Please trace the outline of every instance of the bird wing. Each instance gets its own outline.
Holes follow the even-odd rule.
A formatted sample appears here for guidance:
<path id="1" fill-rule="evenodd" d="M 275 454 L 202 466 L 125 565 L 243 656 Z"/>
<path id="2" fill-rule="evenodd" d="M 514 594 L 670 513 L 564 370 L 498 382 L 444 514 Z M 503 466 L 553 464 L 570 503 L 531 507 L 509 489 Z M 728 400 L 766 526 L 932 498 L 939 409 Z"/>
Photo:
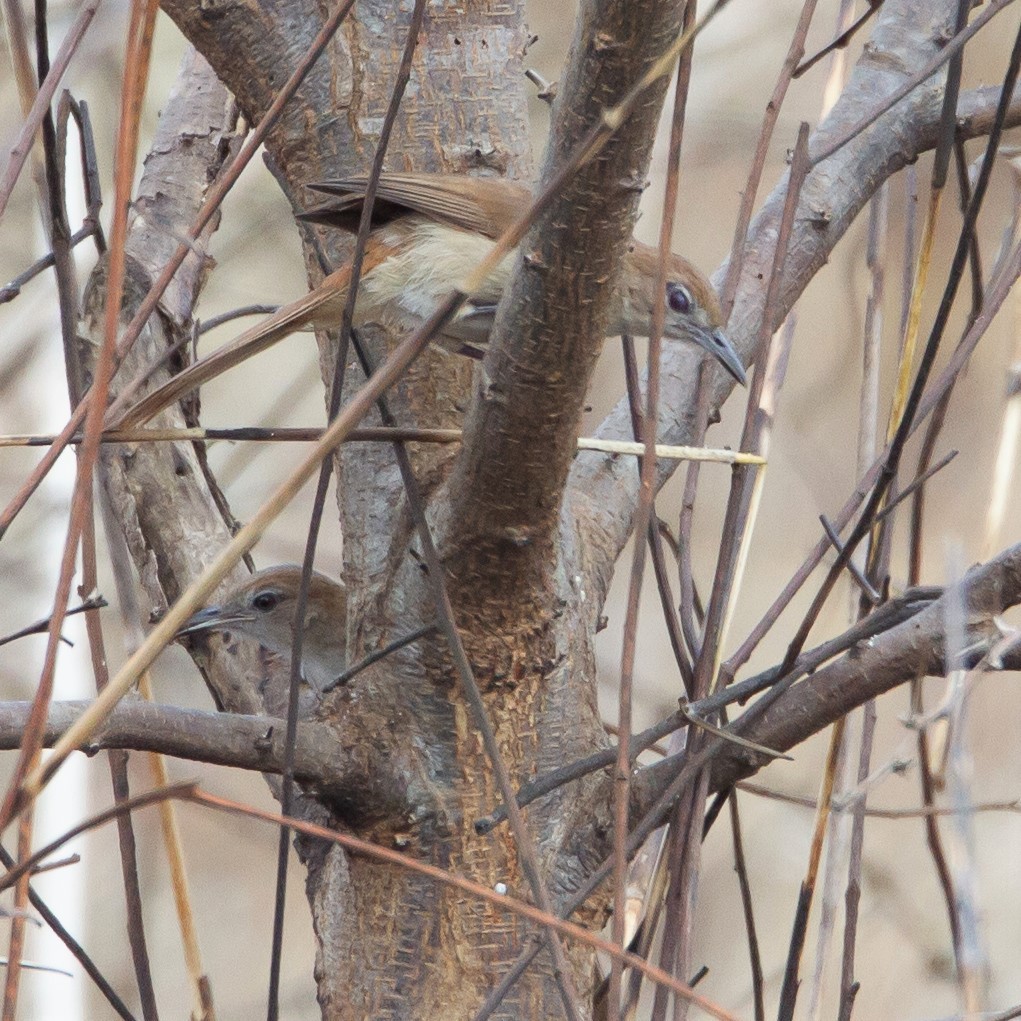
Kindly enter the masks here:
<path id="1" fill-rule="evenodd" d="M 533 199 L 531 191 L 523 185 L 501 179 L 435 174 L 388 174 L 380 176 L 377 194 L 381 219 L 390 219 L 402 212 L 415 212 L 446 225 L 496 238 L 515 222 Z M 366 175 L 309 184 L 312 190 L 336 196 L 333 201 L 299 215 L 301 219 L 355 229 L 368 181 Z"/>

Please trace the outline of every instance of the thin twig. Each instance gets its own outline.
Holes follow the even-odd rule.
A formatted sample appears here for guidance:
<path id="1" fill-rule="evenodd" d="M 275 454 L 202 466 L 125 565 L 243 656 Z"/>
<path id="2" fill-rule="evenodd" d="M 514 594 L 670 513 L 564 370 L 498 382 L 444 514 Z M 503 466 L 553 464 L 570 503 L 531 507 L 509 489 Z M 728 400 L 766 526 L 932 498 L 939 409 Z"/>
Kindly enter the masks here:
<path id="1" fill-rule="evenodd" d="M 884 520 L 908 497 L 913 495 L 931 479 L 954 460 L 960 451 L 951 450 L 937 462 L 915 478 L 909 485 L 901 489 L 897 494 L 876 516 L 876 522 Z M 911 581 L 913 585 L 919 582 Z"/>
<path id="2" fill-rule="evenodd" d="M 101 439 L 104 443 L 183 442 L 315 442 L 321 439 L 324 431 L 322 427 L 264 427 L 208 428 L 195 427 L 191 428 L 148 428 L 133 430 L 108 430 L 103 433 Z M 461 439 L 461 431 L 457 429 L 368 427 L 352 430 L 343 442 L 390 442 L 397 440 L 441 444 L 458 443 Z M 48 446 L 56 440 L 55 434 L 0 435 L 0 448 Z M 69 439 L 68 446 L 82 443 L 82 437 L 77 435 Z"/>
<path id="3" fill-rule="evenodd" d="M 686 652 L 681 626 L 674 602 L 667 570 L 658 518 L 653 507 L 647 530 L 647 538 L 660 600 L 662 614 L 676 663 L 689 698 L 693 697 L 692 686 L 693 677 L 691 663 Z M 632 428 L 636 441 L 640 441 L 642 434 L 641 395 L 635 345 L 632 337 L 625 334 L 622 338 L 626 386 L 632 421 Z M 642 459 L 639 454 L 638 469 L 641 474 Z"/>
<path id="4" fill-rule="evenodd" d="M 84 35 L 96 14 L 100 0 L 86 0 L 79 9 L 74 21 L 67 32 L 50 69 L 36 94 L 33 104 L 11 149 L 8 163 L 0 182 L 0 218 L 4 213 L 16 182 L 32 147 L 32 141 L 48 110 L 61 80 Z"/>
<path id="5" fill-rule="evenodd" d="M 858 984 L 854 977 L 855 954 L 861 887 L 862 859 L 864 836 L 864 819 L 869 812 L 864 796 L 856 801 L 852 809 L 853 817 L 847 883 L 845 894 L 845 920 L 841 967 L 841 982 L 838 1021 L 850 1021 L 854 1002 L 858 989 Z M 875 703 L 872 699 L 863 709 L 857 780 L 861 786 L 868 777 L 877 716 Z"/>
<path id="6" fill-rule="evenodd" d="M 970 317 L 972 321 L 980 312 L 984 301 L 983 271 L 979 236 L 975 234 L 972 238 L 970 257 L 971 281 L 972 287 Z M 967 159 L 964 141 L 959 134 L 955 134 L 954 143 L 954 156 L 960 213 L 964 214 L 971 199 L 971 188 L 968 173 Z"/>
<path id="7" fill-rule="evenodd" d="M 890 809 L 867 807 L 864 811 L 864 817 L 892 821 L 913 821 L 924 818 L 937 817 L 948 817 L 957 814 L 958 809 L 924 805 L 912 808 Z M 817 798 L 775 790 L 750 781 L 739 781 L 736 786 L 747 793 L 812 810 L 818 808 Z M 998 801 L 978 802 L 971 805 L 967 811 L 978 813 L 991 812 L 1021 813 L 1021 798 L 1010 801 Z M 835 812 L 857 812 L 858 807 L 865 804 L 864 798 L 855 798 L 848 804 L 835 800 L 831 808 Z M 859 784 L 867 778 L 860 777 Z"/>
<path id="8" fill-rule="evenodd" d="M 983 551 L 999 543 L 1008 506 L 1016 469 L 1018 448 L 1021 437 L 1021 364 L 1021 332 L 1015 323 L 1015 338 L 1014 361 L 1008 372 L 1008 379 L 992 478 L 991 490 L 986 518 Z M 1019 308 L 1015 297 L 1015 315 Z"/>
<path id="9" fill-rule="evenodd" d="M 55 256 L 52 251 L 39 259 L 19 275 L 0 288 L 0 304 L 7 303 L 19 296 L 22 287 L 41 273 L 55 265 Z M 95 226 L 90 224 L 81 228 L 70 237 L 69 242 L 71 248 L 94 236 L 96 232 Z"/>
<path id="10" fill-rule="evenodd" d="M 778 1011 L 778 1021 L 792 1021 L 799 984 L 798 972 L 807 932 L 807 925 L 819 869 L 837 762 L 841 750 L 844 720 L 840 719 L 833 729 L 818 804 L 806 872 L 800 887 L 792 929 Z"/>
<path id="11" fill-rule="evenodd" d="M 4 645 L 24 637 L 36 634 L 44 633 L 49 629 L 51 617 L 46 617 L 18 631 L 0 638 L 0 646 Z M 84 600 L 81 604 L 66 611 L 65 617 L 76 615 L 91 610 L 96 610 L 106 607 L 108 604 L 102 596 L 97 595 Z M 62 636 L 62 640 L 69 645 L 74 644 Z"/>
<path id="12" fill-rule="evenodd" d="M 57 122 L 48 110 L 42 121 L 44 165 L 48 202 L 45 207 L 48 218 L 46 229 L 54 261 L 61 335 L 66 373 L 70 392 L 76 395 L 84 390 L 78 346 L 77 328 L 80 318 L 80 290 L 72 252 L 70 224 L 66 204 L 65 168 L 67 157 L 67 124 L 69 113 L 69 100 L 65 90 L 58 105 Z M 35 0 L 37 65 L 40 77 L 49 71 L 47 11 L 47 0 Z"/>
<path id="13" fill-rule="evenodd" d="M 155 428 L 147 427 L 136 429 L 108 429 L 101 434 L 101 443 L 201 441 L 312 442 L 321 439 L 324 430 L 320 427 Z M 445 444 L 459 442 L 464 438 L 461 429 L 401 427 L 368 427 L 354 430 L 345 438 L 345 442 L 364 441 L 391 442 L 395 440 Z M 765 464 L 765 458 L 748 452 L 698 446 L 655 444 L 656 458 L 715 463 L 727 465 L 742 464 L 755 466 Z M 640 457 L 646 448 L 641 443 L 592 437 L 578 437 L 577 449 Z M 33 447 L 49 446 L 63 438 L 63 434 L 0 434 L 0 448 Z M 63 440 L 68 445 L 77 445 L 83 442 L 82 434 L 74 434 Z"/>
<path id="14" fill-rule="evenodd" d="M 278 311 L 280 306 L 265 304 L 249 304 L 206 319 L 197 324 L 197 335 L 202 335 L 222 325 L 240 318 L 252 315 L 271 315 Z"/>
<path id="15" fill-rule="evenodd" d="M 792 756 L 747 739 L 726 729 L 717 726 L 700 717 L 689 708 L 683 706 L 679 711 L 692 726 L 719 738 L 723 741 L 744 748 L 768 759 L 778 759 L 793 761 Z"/>
<path id="16" fill-rule="evenodd" d="M 662 341 L 665 322 L 665 303 L 655 301 L 649 328 L 647 377 L 645 399 L 641 402 L 633 345 L 624 339 L 628 387 L 635 439 L 644 442 L 645 452 L 639 463 L 640 486 L 633 527 L 637 538 L 634 544 L 625 615 L 618 697 L 618 751 L 613 790 L 613 913 L 611 927 L 613 941 L 623 948 L 625 940 L 628 857 L 626 850 L 629 816 L 631 769 L 630 745 L 632 724 L 633 686 L 641 589 L 645 566 L 646 536 L 650 547 L 674 653 L 690 698 L 694 693 L 694 677 L 686 658 L 669 591 L 660 537 L 655 518 L 656 435 L 659 409 Z M 671 130 L 654 294 L 665 293 L 679 190 L 681 149 L 693 50 L 691 45 L 677 54 L 678 67 L 671 121 Z M 607 996 L 609 1021 L 619 1021 L 621 1014 L 621 984 L 624 972 L 616 960 L 612 961 Z M 682 36 L 691 32 L 695 17 L 695 4 L 686 2 L 681 29 Z M 671 961 L 666 970 L 677 975 L 676 962 Z"/>
<path id="17" fill-rule="evenodd" d="M 792 74 L 795 79 L 800 77 L 833 51 L 846 48 L 854 36 L 879 9 L 882 4 L 883 0 L 868 0 L 868 9 L 834 39 L 819 50 L 811 57 L 803 61 Z"/>
<path id="18" fill-rule="evenodd" d="M 167 854 L 172 888 L 185 962 L 192 985 L 195 999 L 195 1021 L 216 1021 L 216 1017 L 211 983 L 203 965 L 184 855 L 184 846 L 173 801 L 169 799 L 158 803 L 163 839 Z M 149 752 L 147 757 L 156 787 L 167 787 L 170 783 L 165 757 L 158 752 Z M 139 691 L 144 699 L 153 702 L 153 693 L 150 675 L 148 671 L 139 678 Z"/>
<path id="19" fill-rule="evenodd" d="M 660 869 L 667 876 L 665 893 L 657 899 L 656 906 L 664 921 L 660 948 L 661 966 L 668 965 L 675 974 L 691 956 L 691 931 L 693 923 L 694 895 L 701 854 L 702 807 L 705 803 L 708 787 L 708 774 L 704 770 L 697 778 L 690 791 L 680 798 L 669 824 L 670 840 L 660 863 Z M 660 987 L 655 990 L 652 1021 L 665 1021 L 667 1005 L 666 991 Z M 648 954 L 654 936 L 655 924 L 646 927 L 643 951 Z M 684 1005 L 674 1000 L 674 1019 L 678 1021 L 677 1014 L 685 1011 Z"/>
<path id="20" fill-rule="evenodd" d="M 105 255 L 107 248 L 105 236 L 100 219 L 102 204 L 101 176 L 88 103 L 84 101 L 77 101 L 65 90 L 58 105 L 58 122 L 66 121 L 67 116 L 73 117 L 78 130 L 80 157 L 82 172 L 84 197 L 86 209 L 83 226 L 92 226 L 95 247 L 100 256 Z"/>
<path id="21" fill-rule="evenodd" d="M 925 492 L 924 487 L 919 487 L 913 497 L 911 510 L 909 544 L 909 578 L 921 578 L 924 528 Z M 942 397 L 931 417 L 923 437 L 919 453 L 916 471 L 923 475 L 930 462 L 939 436 L 943 428 L 954 389 L 951 385 Z M 977 235 L 973 235 L 969 263 L 971 269 L 972 303 L 968 321 L 969 326 L 980 313 L 984 302 L 984 292 Z M 954 143 L 955 164 L 962 212 L 966 210 L 972 196 L 965 161 L 963 142 L 955 136 Z"/>
<path id="22" fill-rule="evenodd" d="M 871 200 L 866 262 L 872 280 L 867 300 L 863 342 L 862 376 L 859 405 L 859 428 L 856 470 L 859 475 L 874 458 L 878 442 L 880 376 L 889 202 L 889 185 L 887 181 Z M 845 914 L 841 958 L 841 991 L 839 1005 L 842 1021 L 849 1021 L 858 986 L 854 979 L 854 967 L 860 894 L 866 796 L 864 784 L 868 777 L 877 715 L 874 699 L 862 707 L 857 782 L 863 793 L 854 803 L 851 833 L 847 839 L 848 863 L 844 898 Z M 834 811 L 831 822 L 831 851 L 824 890 L 824 908 L 829 920 L 835 914 L 837 898 L 837 849 L 840 838 L 839 817 Z M 864 617 L 863 601 L 852 599 L 851 616 L 855 623 Z M 851 781 L 845 772 L 840 779 L 840 790 L 831 811 L 838 805 Z M 820 991 L 824 955 L 820 953 L 816 973 L 816 990 Z M 877 566 L 876 576 L 885 576 L 888 566 L 888 549 L 885 557 Z"/>
<path id="23" fill-rule="evenodd" d="M 741 896 L 750 960 L 755 1021 L 765 1021 L 764 988 L 764 979 L 759 946 L 754 919 L 753 902 L 744 852 L 736 790 L 731 790 L 728 798 L 735 865 Z"/>
<path id="24" fill-rule="evenodd" d="M 859 567 L 850 559 L 844 564 L 849 574 L 863 594 L 874 607 L 882 601 L 882 597 L 864 575 Z M 838 553 L 842 552 L 843 546 L 839 536 L 827 517 L 823 514 L 818 517 L 828 539 Z"/>
<path id="25" fill-rule="evenodd" d="M 10 888 L 32 873 L 36 867 L 77 836 L 100 827 L 126 813 L 154 805 L 167 798 L 180 798 L 190 796 L 196 789 L 195 782 L 180 782 L 165 788 L 144 792 L 99 812 L 75 825 L 10 868 L 0 878 L 0 891 Z"/>
<path id="26" fill-rule="evenodd" d="M 22 108 L 28 115 L 26 128 L 31 122 L 33 112 L 41 112 L 40 121 L 47 144 L 42 160 L 35 159 L 34 175 L 44 227 L 51 238 L 53 218 L 50 213 L 51 193 L 60 190 L 55 178 L 55 149 L 53 123 L 48 104 L 41 111 L 28 46 L 28 32 L 21 0 L 4 0 L 1 13 L 6 24 L 16 84 Z M 3 1021 L 15 1021 L 21 977 L 29 880 L 28 875 L 16 888 L 12 912 L 7 957 L 3 960 L 6 970 L 2 1011 Z M 49 58 L 45 9 L 37 3 L 35 13 L 37 19 L 36 34 L 37 65 L 39 77 L 46 73 Z M 33 815 L 27 811 L 18 822 L 18 858 L 23 859 L 31 852 Z M 30 744 L 26 747 L 23 742 L 20 762 L 30 762 L 39 751 Z M 18 170 L 18 153 L 13 151 L 7 170 L 14 168 L 15 177 L 9 178 L 12 189 Z M 61 623 L 54 624 L 51 617 L 47 646 L 56 645 L 53 629 L 59 634 Z M 33 133 L 25 139 L 23 158 L 32 150 Z M 61 298 L 67 298 L 66 292 L 61 291 Z"/>
<path id="27" fill-rule="evenodd" d="M 704 622 L 704 612 L 695 582 L 692 554 L 692 539 L 694 511 L 700 474 L 700 463 L 695 461 L 688 464 L 678 525 L 677 555 L 680 597 L 679 614 L 682 630 L 693 662 L 699 657 L 702 641 L 701 628 Z M 711 392 L 708 362 L 704 360 L 700 363 L 698 382 L 694 403 L 693 416 L 696 440 L 703 442 L 708 425 Z"/>
<path id="28" fill-rule="evenodd" d="M 527 68 L 524 72 L 525 76 L 537 89 L 536 97 L 551 106 L 557 94 L 557 82 L 550 83 L 537 71 L 532 68 Z"/>
<path id="29" fill-rule="evenodd" d="M 423 638 L 434 634 L 438 629 L 436 624 L 428 624 L 416 629 L 389 642 L 344 671 L 328 684 L 322 687 L 321 691 L 324 695 L 338 687 L 345 686 L 355 677 L 364 670 L 397 651 Z"/>
<path id="30" fill-rule="evenodd" d="M 948 594 L 945 617 L 945 639 L 947 660 L 957 668 L 948 671 L 945 716 L 947 730 L 944 777 L 948 798 L 957 811 L 949 822 L 946 839 L 960 943 L 955 947 L 957 954 L 957 976 L 962 1004 L 966 1014 L 974 1016 L 984 1009 L 989 962 L 982 937 L 977 898 L 976 851 L 974 842 L 971 781 L 974 771 L 972 757 L 966 746 L 968 701 L 967 696 L 974 676 L 964 668 L 963 658 L 966 611 L 959 584 L 962 572 L 961 550 L 952 546 L 948 551 Z"/>
<path id="31" fill-rule="evenodd" d="M 115 203 L 127 203 L 130 197 L 137 154 L 142 102 L 147 82 L 158 3 L 133 5 L 124 74 L 125 79 L 116 158 Z M 157 1021 L 159 1016 L 144 925 L 143 906 L 133 819 L 129 812 L 117 816 L 118 847 L 125 898 L 127 935 L 143 1016 L 148 1021 Z M 112 366 L 126 266 L 127 210 L 115 212 L 111 234 L 111 257 L 107 283 L 104 340 L 96 367 L 96 399 L 104 401 Z M 98 583 L 94 509 L 90 492 L 86 491 L 86 514 L 80 537 L 82 560 L 82 593 L 92 591 Z M 109 682 L 106 650 L 99 613 L 87 613 L 85 621 L 97 695 Z M 77 306 L 71 321 L 65 328 L 65 351 L 68 362 L 69 394 L 72 405 L 82 401 L 85 376 L 76 336 Z M 85 421 L 85 443 L 78 449 L 79 469 L 94 473 L 99 450 L 98 435 L 101 430 L 102 408 L 96 403 Z M 130 797 L 127 751 L 119 750 L 107 754 L 114 800 L 118 805 Z"/>
<path id="32" fill-rule="evenodd" d="M 158 1014 L 150 960 L 145 933 L 141 885 L 139 877 L 137 847 L 132 816 L 126 813 L 117 816 L 118 847 L 125 898 L 127 936 L 144 1018 L 148 1021 L 156 1021 Z M 92 665 L 97 693 L 102 691 L 109 679 L 104 638 L 98 612 L 89 612 L 85 619 Z M 129 753 L 124 750 L 111 750 L 107 755 L 114 800 L 118 805 L 130 797 L 128 766 Z M 87 591 L 96 585 L 97 565 L 94 518 L 90 507 L 89 520 L 82 536 L 82 590 Z"/>
<path id="33" fill-rule="evenodd" d="M 727 274 L 721 294 L 721 303 L 725 320 L 730 318 L 744 259 L 744 248 L 757 194 L 774 129 L 796 68 L 804 53 L 805 41 L 818 0 L 805 0 L 784 61 L 765 111 L 748 177 L 743 192 L 728 263 Z"/>

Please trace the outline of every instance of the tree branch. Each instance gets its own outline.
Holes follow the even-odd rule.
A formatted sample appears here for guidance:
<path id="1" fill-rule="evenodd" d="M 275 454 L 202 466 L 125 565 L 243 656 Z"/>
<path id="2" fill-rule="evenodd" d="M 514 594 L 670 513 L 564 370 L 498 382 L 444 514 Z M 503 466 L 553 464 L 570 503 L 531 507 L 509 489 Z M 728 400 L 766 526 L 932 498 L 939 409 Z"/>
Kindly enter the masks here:
<path id="1" fill-rule="evenodd" d="M 947 671 L 944 634 L 948 602 L 966 607 L 965 664 L 975 667 L 1003 636 L 994 618 L 1021 602 L 1021 543 L 969 571 L 956 590 L 950 590 L 901 623 L 866 640 L 838 660 L 801 681 L 750 727 L 741 729 L 741 736 L 777 751 L 789 751 L 857 706 L 919 676 L 943 676 Z M 283 766 L 283 720 L 269 716 L 208 712 L 133 700 L 120 703 L 89 744 L 88 753 L 110 748 L 161 752 L 175 757 L 278 774 Z M 348 765 L 352 747 L 362 748 L 362 739 L 342 739 L 333 725 L 307 719 L 299 725 L 295 776 L 328 798 L 347 798 L 364 777 Z M 714 765 L 712 787 L 716 792 L 757 771 L 771 760 L 745 748 L 728 744 Z M 3 701 L 0 705 L 0 751 L 18 748 L 31 703 Z M 643 770 L 636 781 L 635 803 L 638 809 L 656 799 L 676 772 L 668 760 Z M 50 747 L 91 704 L 85 700 L 53 703 L 46 723 L 45 744 Z M 1013 646 L 997 669 L 1021 670 L 1021 647 Z"/>
<path id="2" fill-rule="evenodd" d="M 791 750 L 860 705 L 917 677 L 944 675 L 947 671 L 944 634 L 949 604 L 965 606 L 964 644 L 970 666 L 979 662 L 1003 635 L 993 618 L 1021 601 L 1021 544 L 1010 547 L 988 562 L 973 568 L 956 587 L 901 624 L 861 644 L 840 659 L 799 682 L 749 726 L 742 726 L 740 718 L 733 727 L 742 737 L 777 751 Z M 711 790 L 719 791 L 756 772 L 770 760 L 744 748 L 729 744 L 722 748 L 712 765 Z M 681 761 L 659 763 L 642 772 L 635 780 L 634 802 L 639 814 L 659 796 L 677 773 Z M 1019 669 L 1021 661 L 1016 648 L 1002 665 L 1002 669 Z"/>
<path id="3" fill-rule="evenodd" d="M 119 704 L 84 750 L 89 754 L 106 749 L 154 751 L 184 759 L 280 774 L 283 761 L 284 721 L 275 717 L 222 713 L 189 709 L 137 700 L 126 700 Z M 320 784 L 325 778 L 343 773 L 341 747 L 331 726 L 307 720 L 299 726 L 297 777 L 300 781 Z M 31 703 L 15 701 L 0 703 L 0 750 L 17 749 Z M 89 700 L 54 702 L 46 722 L 45 743 L 50 748 L 90 705 Z"/>
<path id="4" fill-rule="evenodd" d="M 190 50 L 183 60 L 174 91 L 163 111 L 139 187 L 139 214 L 132 222 L 126 246 L 128 262 L 122 317 L 129 317 L 188 229 L 229 152 L 233 121 L 227 92 L 202 56 Z M 231 531 L 217 507 L 217 499 L 193 444 L 130 444 L 103 449 L 102 478 L 152 607 L 161 608 L 201 572 L 211 546 L 227 543 Z M 181 267 L 160 303 L 161 315 L 153 316 L 114 381 L 114 392 L 176 341 L 175 333 L 187 324 L 205 276 L 205 240 L 218 223 L 218 217 Z M 239 658 L 217 642 L 206 662 L 208 680 L 220 705 L 241 712 L 257 713 L 265 710 L 252 685 L 236 674 Z M 86 322 L 94 330 L 101 319 L 105 298 L 105 274 L 101 265 L 90 279 L 85 298 Z M 244 661 L 252 678 L 259 673 L 256 657 Z M 176 410 L 169 414 L 180 425 L 181 413 Z M 245 577 L 241 567 L 231 581 Z"/>
<path id="5" fill-rule="evenodd" d="M 636 215 L 667 80 L 649 88 L 636 110 L 608 144 L 561 192 L 524 240 L 515 272 L 501 303 L 483 373 L 466 420 L 464 444 L 449 485 L 448 537 L 458 551 L 451 570 L 472 593 L 473 611 L 484 616 L 486 595 L 493 596 L 492 617 L 505 617 L 508 601 L 534 602 L 534 586 L 548 576 L 566 479 L 574 453 L 581 412 L 596 358 L 602 345 L 611 294 L 607 281 L 615 279 Z M 548 182 L 605 110 L 615 104 L 677 37 L 683 5 L 675 0 L 638 0 L 629 4 L 600 0 L 583 5 L 565 75 L 559 87 L 541 181 Z"/>

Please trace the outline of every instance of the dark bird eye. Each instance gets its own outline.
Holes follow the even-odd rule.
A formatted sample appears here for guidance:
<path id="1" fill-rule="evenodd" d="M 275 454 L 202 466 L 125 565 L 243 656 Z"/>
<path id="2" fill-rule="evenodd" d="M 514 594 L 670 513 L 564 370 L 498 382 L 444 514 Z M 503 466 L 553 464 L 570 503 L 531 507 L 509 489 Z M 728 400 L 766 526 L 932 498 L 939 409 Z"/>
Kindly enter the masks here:
<path id="1" fill-rule="evenodd" d="M 691 295 L 687 288 L 682 285 L 670 282 L 667 286 L 667 299 L 669 308 L 675 313 L 682 315 L 686 315 L 690 313 L 693 303 Z"/>
<path id="2" fill-rule="evenodd" d="M 280 593 L 272 590 L 266 590 L 258 593 L 253 597 L 252 602 L 253 607 L 261 612 L 268 612 L 272 610 L 280 603 L 281 599 Z"/>

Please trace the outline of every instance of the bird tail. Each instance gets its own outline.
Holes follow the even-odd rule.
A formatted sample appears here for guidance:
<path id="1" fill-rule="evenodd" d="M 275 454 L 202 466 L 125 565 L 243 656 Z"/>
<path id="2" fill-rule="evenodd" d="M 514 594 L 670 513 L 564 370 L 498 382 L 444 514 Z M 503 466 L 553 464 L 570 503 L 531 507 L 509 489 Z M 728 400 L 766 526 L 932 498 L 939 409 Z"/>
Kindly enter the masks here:
<path id="1" fill-rule="evenodd" d="M 136 403 L 111 427 L 124 430 L 139 428 L 157 414 L 205 383 L 272 346 L 292 333 L 310 325 L 333 326 L 339 322 L 347 296 L 351 266 L 345 265 L 330 275 L 315 289 L 297 301 L 290 303 L 208 356 L 196 362 Z"/>

